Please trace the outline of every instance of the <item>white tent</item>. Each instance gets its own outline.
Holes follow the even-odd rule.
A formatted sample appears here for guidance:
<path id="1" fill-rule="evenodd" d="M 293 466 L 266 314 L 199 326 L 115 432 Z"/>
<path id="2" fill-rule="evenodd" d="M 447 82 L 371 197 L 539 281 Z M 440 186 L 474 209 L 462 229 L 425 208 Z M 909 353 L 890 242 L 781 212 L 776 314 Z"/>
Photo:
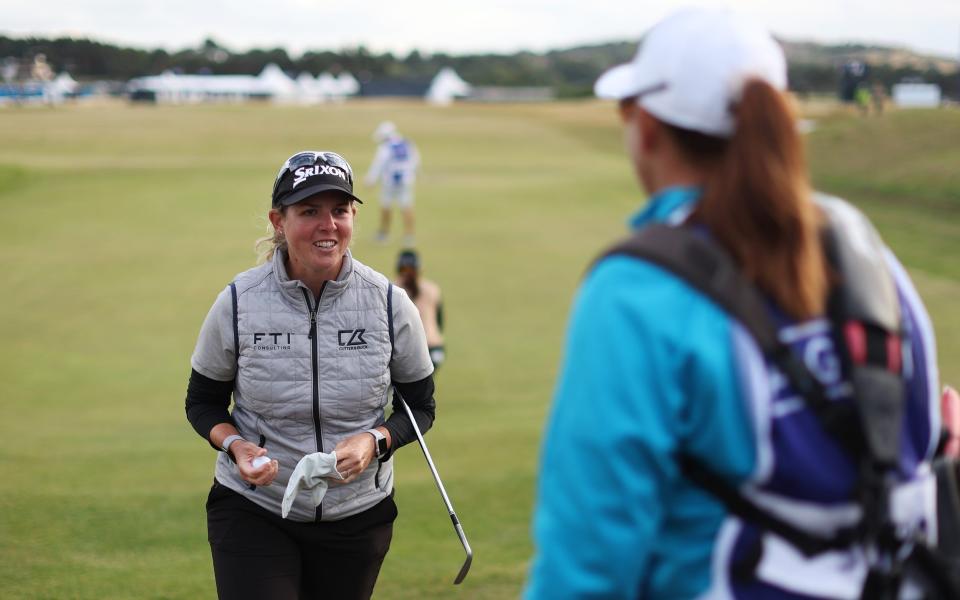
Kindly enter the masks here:
<path id="1" fill-rule="evenodd" d="M 267 89 L 254 77 L 246 75 L 226 75 L 222 76 L 204 75 L 188 75 L 176 74 L 170 71 L 166 71 L 160 75 L 137 78 L 130 81 L 128 87 L 131 92 L 151 92 L 158 102 L 181 103 L 195 103 L 214 100 L 238 101 L 252 97 L 262 97 L 268 94 Z"/>
<path id="2" fill-rule="evenodd" d="M 237 101 L 253 97 L 263 97 L 269 95 L 269 90 L 255 77 L 244 75 L 183 75 L 167 71 L 160 75 L 137 78 L 130 81 L 128 87 L 133 92 L 152 92 L 158 102 L 183 103 L 195 103 L 213 100 Z"/>
<path id="3" fill-rule="evenodd" d="M 336 78 L 326 71 L 317 76 L 317 88 L 320 95 L 324 101 L 328 101 L 340 95 L 340 88 Z"/>
<path id="4" fill-rule="evenodd" d="M 280 67 L 273 63 L 266 65 L 257 78 L 259 83 L 267 94 L 275 101 L 281 103 L 294 101 L 298 98 L 299 92 L 297 82 L 290 78 Z"/>
<path id="5" fill-rule="evenodd" d="M 62 72 L 53 80 L 52 85 L 55 89 L 63 93 L 71 93 L 75 91 L 78 85 L 75 79 L 67 72 Z"/>
<path id="6" fill-rule="evenodd" d="M 343 74 L 339 77 L 335 77 L 327 72 L 322 73 L 315 78 L 306 72 L 302 72 L 296 79 L 298 99 L 303 104 L 313 104 L 325 102 L 332 100 L 341 100 L 348 96 L 356 94 L 359 90 L 359 83 L 348 73 Z"/>
<path id="7" fill-rule="evenodd" d="M 321 102 L 323 99 L 316 79 L 309 72 L 303 72 L 297 77 L 296 81 L 299 101 L 304 104 L 311 104 Z"/>
<path id="8" fill-rule="evenodd" d="M 900 107 L 913 108 L 936 108 L 941 104 L 942 96 L 941 88 L 937 84 L 919 83 L 899 83 L 892 86 L 892 98 L 894 103 Z"/>
<path id="9" fill-rule="evenodd" d="M 449 67 L 445 67 L 439 71 L 432 81 L 425 95 L 426 100 L 432 104 L 443 105 L 451 104 L 455 98 L 468 96 L 472 87 L 459 76 L 453 68 Z"/>
<path id="10" fill-rule="evenodd" d="M 303 89 L 310 90 L 314 88 L 316 80 L 309 72 L 304 71 L 299 74 L 296 80 L 298 87 Z"/>
<path id="11" fill-rule="evenodd" d="M 356 78 L 351 73 L 344 71 L 338 76 L 336 80 L 339 87 L 340 94 L 344 96 L 349 96 L 356 95 L 360 90 L 360 85 Z"/>
<path id="12" fill-rule="evenodd" d="M 239 101 L 257 98 L 268 98 L 280 103 L 317 103 L 357 93 L 348 89 L 360 87 L 348 73 L 348 79 L 341 81 L 326 72 L 314 79 L 308 72 L 301 73 L 296 79 L 292 79 L 275 64 L 268 64 L 258 76 L 244 75 L 180 75 L 167 71 L 160 75 L 137 78 L 130 81 L 128 87 L 131 93 L 146 92 L 152 95 L 158 102 L 187 103 L 214 101 Z"/>
<path id="13" fill-rule="evenodd" d="M 44 97 L 48 102 L 59 103 L 63 101 L 67 94 L 73 93 L 77 89 L 78 85 L 76 81 L 66 72 L 61 72 L 54 80 L 44 85 Z"/>

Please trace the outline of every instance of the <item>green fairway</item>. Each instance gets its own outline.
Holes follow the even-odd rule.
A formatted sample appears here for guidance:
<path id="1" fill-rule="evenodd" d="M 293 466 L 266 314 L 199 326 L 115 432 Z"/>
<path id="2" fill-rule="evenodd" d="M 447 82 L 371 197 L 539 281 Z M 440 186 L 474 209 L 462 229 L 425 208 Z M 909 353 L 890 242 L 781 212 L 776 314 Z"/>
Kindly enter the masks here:
<path id="1" fill-rule="evenodd" d="M 209 598 L 215 596 L 204 509 L 216 453 L 187 424 L 183 409 L 190 354 L 206 311 L 224 285 L 254 262 L 253 241 L 264 233 L 272 179 L 284 158 L 301 148 L 341 151 L 362 177 L 375 149 L 369 135 L 383 118 L 393 120 L 418 143 L 424 160 L 417 193 L 418 243 L 427 276 L 441 283 L 445 297 L 448 360 L 437 377 L 437 426 L 428 436 L 432 453 L 476 554 L 473 568 L 463 586 L 450 585 L 464 557 L 418 448 L 409 446 L 397 456 L 397 500 L 401 513 L 377 589 L 377 598 L 511 598 L 519 594 L 530 557 L 529 525 L 541 431 L 558 363 L 566 316 L 575 286 L 594 254 L 623 232 L 626 216 L 643 201 L 622 151 L 618 121 L 611 106 L 598 103 L 433 108 L 417 103 L 358 102 L 324 107 L 220 106 L 164 107 L 112 106 L 0 111 L 0 257 L 7 291 L 0 299 L 0 473 L 0 598 Z M 913 275 L 936 323 L 943 380 L 960 384 L 960 260 L 960 178 L 958 174 L 960 110 L 889 113 L 881 119 L 830 118 L 822 122 L 810 140 L 810 159 L 820 188 L 850 197 L 867 211 Z M 399 244 L 375 245 L 377 192 L 357 186 L 362 199 L 352 249 L 358 259 L 390 275 Z"/>

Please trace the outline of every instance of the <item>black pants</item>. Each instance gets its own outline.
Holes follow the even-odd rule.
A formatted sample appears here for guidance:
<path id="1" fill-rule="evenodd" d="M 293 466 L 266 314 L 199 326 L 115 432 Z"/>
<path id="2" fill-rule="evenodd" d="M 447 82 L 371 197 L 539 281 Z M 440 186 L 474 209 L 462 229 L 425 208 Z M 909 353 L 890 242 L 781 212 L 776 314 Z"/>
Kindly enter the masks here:
<path id="1" fill-rule="evenodd" d="M 370 599 L 380 568 L 391 543 L 393 523 L 398 513 L 392 495 L 365 512 L 338 521 L 307 523 L 285 520 L 215 481 L 207 499 L 208 537 L 211 547 L 218 595 L 221 600 L 249 599 L 284 600 L 333 599 Z"/>

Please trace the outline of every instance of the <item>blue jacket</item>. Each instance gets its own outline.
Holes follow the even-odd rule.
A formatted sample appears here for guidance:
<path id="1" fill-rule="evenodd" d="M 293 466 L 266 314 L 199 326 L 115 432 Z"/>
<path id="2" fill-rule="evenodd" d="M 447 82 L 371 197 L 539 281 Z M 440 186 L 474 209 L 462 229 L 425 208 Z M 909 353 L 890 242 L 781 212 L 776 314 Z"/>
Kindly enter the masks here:
<path id="1" fill-rule="evenodd" d="M 594 598 L 691 598 L 705 593 L 713 584 L 711 566 L 727 514 L 719 502 L 683 478 L 672 456 L 681 449 L 735 485 L 762 480 L 787 497 L 822 455 L 803 465 L 804 455 L 787 465 L 801 476 L 800 480 L 779 473 L 770 456 L 790 456 L 790 450 L 774 447 L 790 435 L 771 435 L 770 406 L 780 407 L 791 432 L 801 431 L 810 417 L 787 405 L 797 399 L 769 384 L 769 372 L 749 335 L 715 304 L 660 267 L 632 258 L 615 256 L 601 261 L 585 280 L 574 302 L 559 380 L 542 445 L 540 477 L 533 529 L 536 550 L 525 595 L 529 599 Z M 670 188 L 659 193 L 630 222 L 635 229 L 654 222 L 681 223 L 693 208 L 700 192 L 694 188 Z M 853 467 L 839 460 L 835 479 L 813 487 L 809 501 L 840 505 L 849 493 Z M 935 419 L 927 404 L 935 395 L 924 389 L 912 415 L 920 434 L 909 449 L 921 458 L 929 453 Z M 915 319 L 925 326 L 929 343 L 915 351 L 922 366 L 932 362 L 932 341 L 925 313 Z M 936 377 L 935 366 L 923 372 L 923 380 Z"/>

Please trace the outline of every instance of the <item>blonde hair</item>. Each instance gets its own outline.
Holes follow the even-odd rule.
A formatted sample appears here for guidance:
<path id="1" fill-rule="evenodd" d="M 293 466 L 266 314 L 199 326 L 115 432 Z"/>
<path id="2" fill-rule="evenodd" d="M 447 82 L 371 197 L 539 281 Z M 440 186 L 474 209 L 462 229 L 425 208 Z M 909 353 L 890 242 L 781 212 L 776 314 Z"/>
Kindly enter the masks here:
<path id="1" fill-rule="evenodd" d="M 273 227 L 272 223 L 267 219 L 267 234 L 263 237 L 257 239 L 255 243 L 254 249 L 257 254 L 257 260 L 256 264 L 262 264 L 270 261 L 278 250 L 286 251 L 287 246 L 287 242 L 284 235 Z M 286 206 L 280 209 L 271 209 L 271 213 L 275 211 L 281 214 L 286 210 Z"/>

